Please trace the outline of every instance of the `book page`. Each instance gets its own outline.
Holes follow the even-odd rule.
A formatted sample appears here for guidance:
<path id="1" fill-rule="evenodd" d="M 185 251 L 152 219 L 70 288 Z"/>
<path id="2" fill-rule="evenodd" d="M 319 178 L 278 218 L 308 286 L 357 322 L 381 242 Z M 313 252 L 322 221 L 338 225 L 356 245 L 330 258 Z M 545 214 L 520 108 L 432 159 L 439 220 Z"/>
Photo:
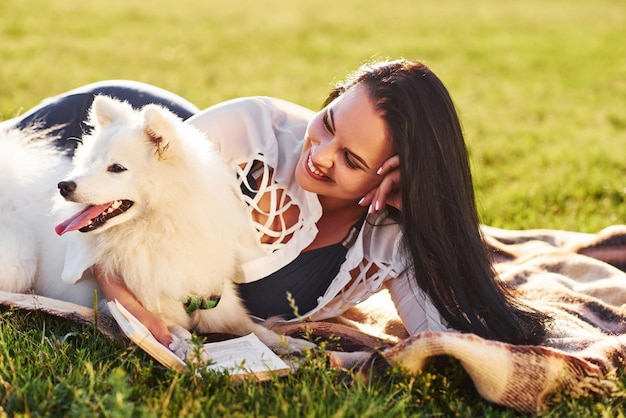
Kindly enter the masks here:
<path id="1" fill-rule="evenodd" d="M 259 337 L 252 333 L 245 336 L 219 342 L 209 343 L 204 345 L 204 350 L 210 354 L 213 363 L 208 366 L 209 369 L 220 371 L 227 370 L 231 374 L 261 373 L 271 371 L 286 373 L 290 370 L 289 366 L 257 338 Z"/>

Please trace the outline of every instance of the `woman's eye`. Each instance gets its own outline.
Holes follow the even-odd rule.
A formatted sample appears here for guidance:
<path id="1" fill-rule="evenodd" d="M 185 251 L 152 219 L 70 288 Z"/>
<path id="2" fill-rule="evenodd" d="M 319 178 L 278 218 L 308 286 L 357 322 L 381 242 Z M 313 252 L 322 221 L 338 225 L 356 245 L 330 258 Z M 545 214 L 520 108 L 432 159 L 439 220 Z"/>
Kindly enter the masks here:
<path id="1" fill-rule="evenodd" d="M 119 173 L 127 170 L 126 168 L 119 164 L 111 164 L 107 169 L 108 172 L 115 173 Z"/>
<path id="2" fill-rule="evenodd" d="M 333 132 L 328 119 L 328 115 L 329 114 L 325 113 L 322 120 L 323 120 L 323 124 L 325 128 L 329 133 L 333 133 Z"/>
<path id="3" fill-rule="evenodd" d="M 344 159 L 346 163 L 350 168 L 355 169 L 359 168 L 359 166 L 353 162 L 353 161 L 350 155 L 347 151 L 344 151 Z"/>

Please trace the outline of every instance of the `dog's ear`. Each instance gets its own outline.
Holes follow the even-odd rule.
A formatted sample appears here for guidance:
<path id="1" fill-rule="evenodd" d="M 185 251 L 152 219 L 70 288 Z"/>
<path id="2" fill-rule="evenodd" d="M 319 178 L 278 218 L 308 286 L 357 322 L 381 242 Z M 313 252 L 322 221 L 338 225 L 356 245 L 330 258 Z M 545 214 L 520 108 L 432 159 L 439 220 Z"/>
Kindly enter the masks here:
<path id="1" fill-rule="evenodd" d="M 94 127 L 99 128 L 103 128 L 115 120 L 128 118 L 128 115 L 132 114 L 132 106 L 129 104 L 104 95 L 99 95 L 95 97 L 90 110 L 89 119 L 89 123 Z"/>
<path id="2" fill-rule="evenodd" d="M 168 110 L 154 104 L 150 104 L 143 107 L 144 125 L 144 129 L 151 142 L 154 144 L 156 153 L 160 159 L 164 159 L 166 153 L 171 145 L 171 141 L 177 137 L 177 125 L 183 121 Z"/>

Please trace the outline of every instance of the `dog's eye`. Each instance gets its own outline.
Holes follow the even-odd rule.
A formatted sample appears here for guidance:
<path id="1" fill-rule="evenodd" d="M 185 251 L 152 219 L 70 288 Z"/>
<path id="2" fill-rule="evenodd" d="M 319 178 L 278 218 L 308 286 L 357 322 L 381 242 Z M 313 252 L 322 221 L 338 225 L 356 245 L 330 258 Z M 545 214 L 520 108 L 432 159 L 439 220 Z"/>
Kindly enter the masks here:
<path id="1" fill-rule="evenodd" d="M 126 168 L 119 164 L 113 164 L 109 166 L 107 170 L 112 173 L 119 173 L 127 170 Z"/>

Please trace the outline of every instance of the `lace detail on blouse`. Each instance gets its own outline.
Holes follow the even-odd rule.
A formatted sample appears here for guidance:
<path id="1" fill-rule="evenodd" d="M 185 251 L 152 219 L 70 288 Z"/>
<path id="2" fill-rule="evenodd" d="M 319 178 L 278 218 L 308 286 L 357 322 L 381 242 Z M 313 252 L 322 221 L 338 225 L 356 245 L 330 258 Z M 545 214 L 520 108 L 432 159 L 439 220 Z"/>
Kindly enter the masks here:
<path id="1" fill-rule="evenodd" d="M 261 245 L 269 252 L 273 252 L 284 246 L 295 233 L 303 227 L 303 219 L 300 209 L 289 196 L 288 192 L 285 187 L 273 181 L 273 170 L 269 165 L 263 155 L 258 155 L 255 159 L 246 163 L 241 167 L 236 168 L 240 187 L 243 192 L 242 197 L 247 206 L 247 210 Z M 261 201 L 269 198 L 269 204 L 262 205 L 268 209 L 261 208 Z M 294 216 L 286 216 L 294 211 L 298 212 L 297 219 L 293 222 Z M 259 219 L 265 219 L 262 223 L 258 222 Z M 294 223 L 289 225 L 290 221 Z"/>
<path id="2" fill-rule="evenodd" d="M 379 262 L 374 262 L 363 259 L 359 264 L 356 269 L 352 270 L 353 274 L 356 273 L 356 277 L 349 282 L 341 291 L 341 297 L 343 302 L 350 305 L 354 305 L 366 299 L 372 294 L 376 293 L 381 290 L 385 281 L 389 277 L 389 273 L 393 270 L 392 266 L 387 263 Z"/>
<path id="3" fill-rule="evenodd" d="M 342 277 L 349 278 L 347 283 L 341 286 L 335 297 L 333 292 L 329 293 L 332 299 L 327 301 L 324 305 L 310 315 L 310 320 L 320 320 L 338 316 L 354 305 L 364 301 L 374 294 L 382 290 L 388 280 L 398 276 L 393 266 L 389 263 L 378 261 L 370 261 L 366 259 L 362 259 L 355 268 L 350 271 L 343 269 L 339 274 L 339 281 Z"/>

